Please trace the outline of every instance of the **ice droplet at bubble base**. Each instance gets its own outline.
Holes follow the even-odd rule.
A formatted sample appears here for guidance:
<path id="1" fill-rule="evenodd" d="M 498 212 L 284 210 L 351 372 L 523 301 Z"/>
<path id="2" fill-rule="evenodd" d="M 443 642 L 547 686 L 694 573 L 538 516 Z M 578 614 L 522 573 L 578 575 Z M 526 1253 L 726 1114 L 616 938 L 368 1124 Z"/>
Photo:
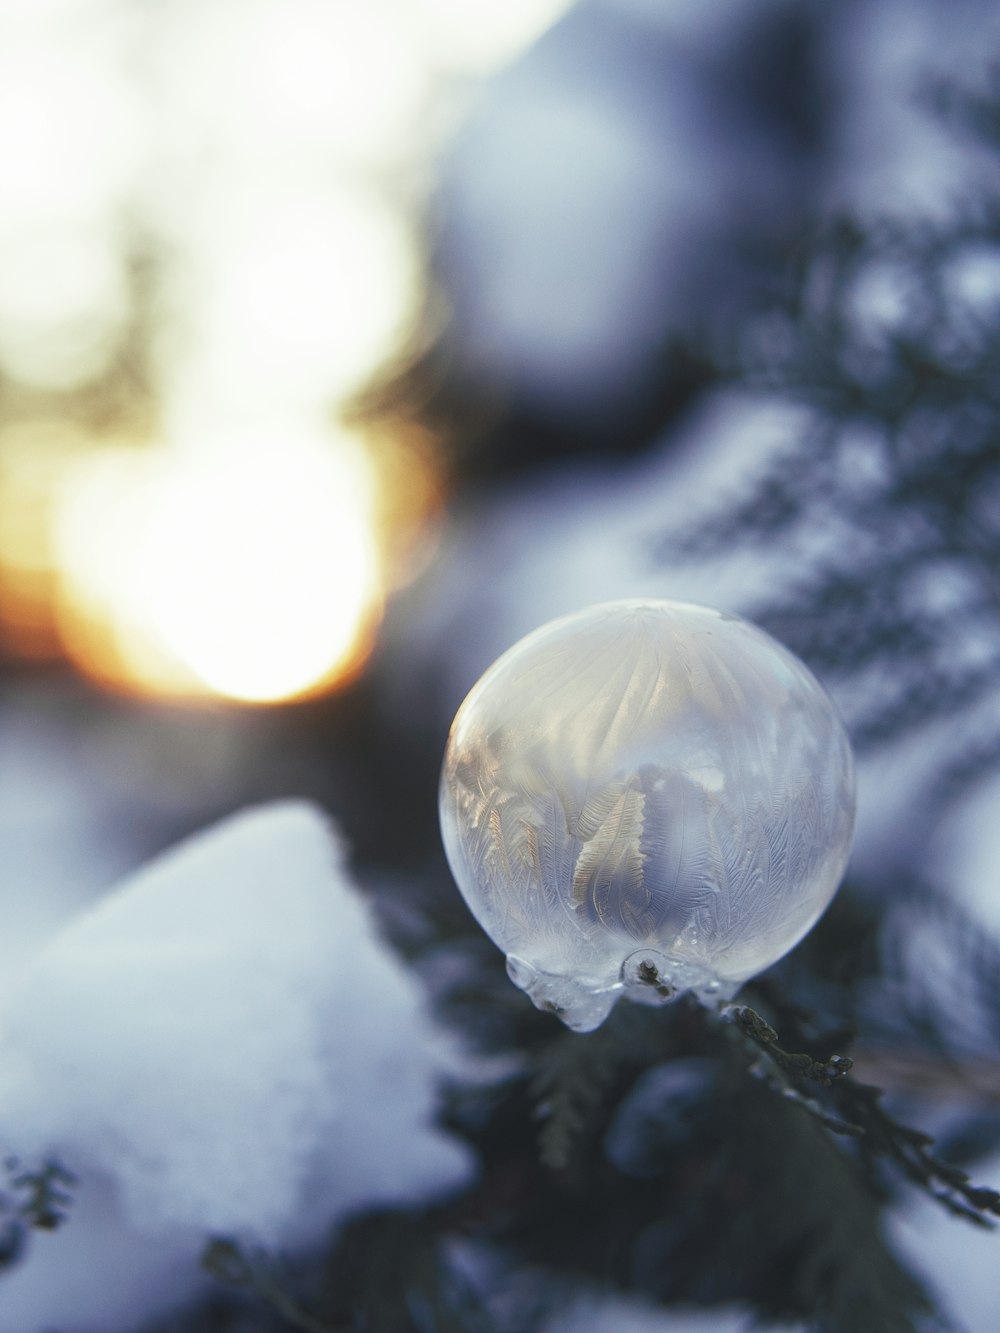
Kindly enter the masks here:
<path id="1" fill-rule="evenodd" d="M 825 690 L 795 656 L 750 622 L 709 608 L 676 602 L 635 599 L 597 605 L 544 625 L 501 656 L 472 689 L 454 720 L 446 751 L 439 795 L 443 841 L 455 879 L 476 919 L 507 956 L 508 974 L 538 1007 L 554 1011 L 575 1031 L 599 1027 L 620 995 L 658 1005 L 685 991 L 727 1000 L 743 982 L 781 957 L 807 933 L 835 894 L 849 857 L 855 806 L 853 763 L 843 724 Z"/>

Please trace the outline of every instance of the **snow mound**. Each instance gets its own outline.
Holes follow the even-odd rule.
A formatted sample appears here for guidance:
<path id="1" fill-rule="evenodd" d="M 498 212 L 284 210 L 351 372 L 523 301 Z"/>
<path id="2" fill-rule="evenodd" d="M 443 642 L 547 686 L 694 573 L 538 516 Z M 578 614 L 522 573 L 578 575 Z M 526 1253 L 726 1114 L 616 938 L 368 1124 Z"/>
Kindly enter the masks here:
<path id="1" fill-rule="evenodd" d="M 112 1181 L 129 1225 L 143 1231 L 180 1228 L 286 1245 L 304 1242 L 357 1206 L 423 1196 L 458 1184 L 470 1169 L 464 1149 L 432 1127 L 435 1079 L 454 1056 L 424 1014 L 416 982 L 379 938 L 365 905 L 349 881 L 338 839 L 320 812 L 304 802 L 284 802 L 237 815 L 151 862 L 56 936 L 10 995 L 0 1019 L 0 1141 L 24 1159 L 55 1155 L 86 1183 L 89 1174 Z"/>

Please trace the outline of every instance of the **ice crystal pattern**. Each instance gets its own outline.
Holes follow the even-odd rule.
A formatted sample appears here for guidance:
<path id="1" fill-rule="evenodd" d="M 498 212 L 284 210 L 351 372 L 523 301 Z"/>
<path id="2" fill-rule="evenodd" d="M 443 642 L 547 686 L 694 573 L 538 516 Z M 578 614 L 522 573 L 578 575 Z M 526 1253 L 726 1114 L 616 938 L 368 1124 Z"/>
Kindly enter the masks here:
<path id="1" fill-rule="evenodd" d="M 854 822 L 854 779 L 850 747 L 840 718 L 826 692 L 800 660 L 755 625 L 710 608 L 668 601 L 629 600 L 594 606 L 541 627 L 502 655 L 473 688 L 453 721 L 439 791 L 443 839 L 453 874 L 474 916 L 507 957 L 509 975 L 534 1001 L 580 1032 L 598 1027 L 620 996 L 658 1004 L 684 991 L 724 998 L 795 945 L 820 917 L 838 887 L 848 858 Z"/>

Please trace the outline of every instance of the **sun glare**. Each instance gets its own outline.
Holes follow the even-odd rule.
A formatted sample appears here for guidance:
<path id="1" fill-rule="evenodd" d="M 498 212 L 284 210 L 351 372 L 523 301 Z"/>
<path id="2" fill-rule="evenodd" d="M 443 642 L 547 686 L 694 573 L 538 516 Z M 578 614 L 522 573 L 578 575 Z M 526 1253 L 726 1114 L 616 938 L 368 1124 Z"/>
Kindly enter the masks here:
<path id="1" fill-rule="evenodd" d="M 45 389 L 69 389 L 103 371 L 128 316 L 128 291 L 123 257 L 110 239 L 97 232 L 67 230 L 48 234 L 37 229 L 5 237 L 0 245 L 0 362 L 6 371 L 26 384 Z"/>
<path id="2" fill-rule="evenodd" d="M 490 0 L 410 0 L 407 10 L 410 20 L 439 61 L 469 73 L 483 74 L 501 67 L 530 45 L 558 20 L 570 6 L 570 0 L 509 0 L 502 5 Z"/>
<path id="3" fill-rule="evenodd" d="M 226 0 L 126 7 L 97 0 L 9 0 L 0 17 L 0 378 L 9 389 L 0 418 L 0 639 L 4 653 L 35 662 L 65 658 L 109 687 L 155 697 L 270 702 L 312 695 L 353 677 L 368 653 L 386 591 L 413 578 L 434 548 L 440 481 L 435 439 L 403 421 L 367 425 L 365 441 L 316 425 L 330 419 L 353 420 L 357 395 L 421 327 L 425 278 L 419 231 L 439 148 L 479 76 L 513 58 L 560 16 L 568 0 L 404 0 Z M 120 443 L 154 435 L 160 446 Z"/>
<path id="4" fill-rule="evenodd" d="M 263 201 L 257 191 L 221 200 L 200 229 L 184 274 L 189 298 L 177 349 L 163 373 L 176 415 L 192 412 L 197 419 L 236 401 L 267 413 L 343 399 L 353 393 L 405 331 L 418 301 L 419 273 L 413 240 L 403 220 L 361 191 L 325 187 L 291 201 Z"/>
<path id="5" fill-rule="evenodd" d="M 372 518 L 372 482 L 362 454 L 349 442 L 305 442 L 278 450 L 248 443 L 191 454 L 119 452 L 90 460 L 67 481 L 57 513 L 57 555 L 61 588 L 59 625 L 67 650 L 83 669 L 105 681 L 173 695 L 219 695 L 246 702 L 273 702 L 313 693 L 350 675 L 364 655 L 367 635 L 377 615 L 379 568 Z"/>

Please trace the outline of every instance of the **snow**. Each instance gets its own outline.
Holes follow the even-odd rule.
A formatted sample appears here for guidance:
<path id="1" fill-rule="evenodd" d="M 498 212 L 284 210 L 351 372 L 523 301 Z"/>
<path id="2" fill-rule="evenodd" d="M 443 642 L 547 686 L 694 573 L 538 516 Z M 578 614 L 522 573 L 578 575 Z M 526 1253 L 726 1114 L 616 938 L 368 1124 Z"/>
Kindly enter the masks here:
<path id="1" fill-rule="evenodd" d="M 996 817 L 1000 804 L 1000 775 L 995 775 L 977 785 L 951 813 L 938 832 L 933 849 L 932 870 L 954 898 L 987 930 L 1000 938 L 1000 820 Z"/>
<path id="2" fill-rule="evenodd" d="M 990 321 L 995 319 L 1000 301 L 1000 247 L 985 241 L 974 241 L 957 250 L 945 264 L 943 270 L 946 299 L 963 313 L 977 320 Z"/>
<path id="3" fill-rule="evenodd" d="M 931 0 L 883 0 L 877 5 L 856 2 L 843 7 L 831 32 L 828 57 L 840 91 L 833 127 L 831 161 L 823 192 L 825 205 L 870 217 L 917 217 L 942 219 L 990 182 L 997 182 L 995 153 L 971 141 L 919 97 L 930 75 L 962 90 L 977 87 L 985 80 L 998 37 L 996 9 L 980 0 L 962 0 L 944 7 Z"/>
<path id="4" fill-rule="evenodd" d="M 614 419 L 657 368 L 665 333 L 726 319 L 758 291 L 752 260 L 811 215 L 944 219 L 999 182 L 995 153 L 923 97 L 935 79 L 957 90 L 987 87 L 1000 24 L 986 0 L 958 0 L 948 7 L 931 0 L 846 0 L 838 6 L 792 8 L 770 0 L 754 4 L 594 0 L 577 5 L 517 62 L 481 89 L 476 106 L 440 164 L 436 208 L 439 223 L 437 276 L 447 292 L 456 344 L 474 372 L 523 396 L 535 410 L 576 426 Z"/>
<path id="5" fill-rule="evenodd" d="M 18 701 L 11 690 L 0 708 L 0 842 L 3 870 L 0 880 L 0 908 L 5 926 L 0 936 L 0 991 L 7 987 L 22 965 L 51 933 L 128 865 L 128 855 L 119 844 L 129 838 L 123 828 L 119 839 L 108 837 L 100 795 L 78 752 L 60 719 L 47 718 L 44 699 L 34 696 Z"/>
<path id="6" fill-rule="evenodd" d="M 420 1199 L 459 1185 L 470 1172 L 466 1152 L 434 1127 L 435 1081 L 454 1064 L 455 1052 L 423 1013 L 417 983 L 378 937 L 365 904 L 350 883 L 338 838 L 318 809 L 291 800 L 247 811 L 182 844 L 145 867 L 55 935 L 8 996 L 0 1018 L 0 1142 L 26 1162 L 55 1156 L 81 1178 L 81 1206 L 97 1221 L 82 1229 L 71 1221 L 0 1284 L 0 1326 L 8 1333 L 39 1333 L 48 1326 L 113 1333 L 119 1300 L 105 1290 L 122 1253 L 136 1249 L 151 1278 L 188 1262 L 193 1283 L 197 1256 L 209 1235 L 235 1236 L 281 1249 L 308 1244 L 352 1210 L 377 1203 Z M 45 1280 L 46 1271 L 79 1270 L 77 1245 L 93 1248 L 95 1229 L 107 1242 L 91 1264 L 90 1309 L 77 1290 Z M 134 1327 L 140 1312 L 127 1304 L 121 1327 Z"/>
<path id="7" fill-rule="evenodd" d="M 478 270 L 466 318 L 477 359 L 486 367 L 508 366 L 535 393 L 555 392 L 568 405 L 596 406 L 603 394 L 620 392 L 628 385 L 634 346 L 653 343 L 661 321 L 648 299 L 648 272 L 669 200 L 662 179 L 647 170 L 657 144 L 606 101 L 569 90 L 539 89 L 520 99 L 470 140 L 469 161 L 490 163 L 489 172 L 468 170 L 460 205 L 463 229 L 455 234 L 455 263 Z M 681 179 L 692 180 L 683 163 L 666 169 Z M 492 262 L 484 264 L 479 249 L 488 245 Z"/>
<path id="8" fill-rule="evenodd" d="M 719 560 L 666 561 L 656 550 L 667 536 L 684 529 L 698 514 L 714 514 L 730 496 L 743 495 L 751 476 L 799 437 L 808 418 L 804 410 L 780 398 L 722 390 L 708 397 L 679 433 L 646 456 L 628 464 L 561 467 L 491 497 L 475 509 L 457 513 L 443 541 L 438 562 L 407 605 L 398 608 L 400 690 L 422 702 L 438 697 L 449 721 L 465 693 L 491 661 L 523 635 L 555 617 L 601 601 L 640 596 L 670 597 L 746 612 L 769 591 L 775 578 L 787 577 L 787 557 L 780 548 L 761 555 L 741 551 L 737 561 L 726 551 Z"/>
<path id="9" fill-rule="evenodd" d="M 733 1306 L 710 1310 L 671 1308 L 667 1310 L 639 1300 L 597 1295 L 573 1304 L 546 1325 L 543 1333 L 604 1333 L 612 1328 L 618 1333 L 742 1333 L 753 1326 L 753 1314 L 749 1309 Z M 790 1325 L 781 1325 L 789 1333 L 795 1333 Z"/>
<path id="10" fill-rule="evenodd" d="M 801 162 L 782 136 L 773 133 L 726 63 L 760 42 L 754 26 L 777 8 L 771 3 L 754 6 L 752 14 L 728 1 L 725 5 L 653 8 L 647 4 L 580 4 L 517 63 L 488 85 L 441 166 L 438 199 L 440 277 L 448 293 L 456 342 L 474 371 L 512 386 L 540 410 L 577 422 L 612 419 L 658 365 L 666 332 L 729 306 L 753 280 L 734 252 L 765 241 L 802 206 Z"/>
<path id="11" fill-rule="evenodd" d="M 927 1196 L 914 1194 L 903 1211 L 892 1215 L 891 1227 L 892 1239 L 906 1259 L 920 1272 L 941 1302 L 946 1312 L 959 1322 L 947 1326 L 960 1328 L 963 1333 L 995 1333 L 997 1326 L 997 1234 L 991 1230 L 981 1230 L 957 1220 Z M 974 1181 L 986 1185 L 1000 1185 L 1000 1156 L 994 1155 L 972 1167 Z"/>
<path id="12" fill-rule="evenodd" d="M 105 1177 L 88 1177 L 73 1207 L 71 1220 L 57 1231 L 32 1234 L 28 1256 L 4 1274 L 0 1287 L 0 1326 L 7 1333 L 133 1333 L 142 1321 L 186 1302 L 210 1284 L 197 1265 L 204 1239 L 192 1231 L 137 1231 L 124 1225 L 113 1182 Z"/>

